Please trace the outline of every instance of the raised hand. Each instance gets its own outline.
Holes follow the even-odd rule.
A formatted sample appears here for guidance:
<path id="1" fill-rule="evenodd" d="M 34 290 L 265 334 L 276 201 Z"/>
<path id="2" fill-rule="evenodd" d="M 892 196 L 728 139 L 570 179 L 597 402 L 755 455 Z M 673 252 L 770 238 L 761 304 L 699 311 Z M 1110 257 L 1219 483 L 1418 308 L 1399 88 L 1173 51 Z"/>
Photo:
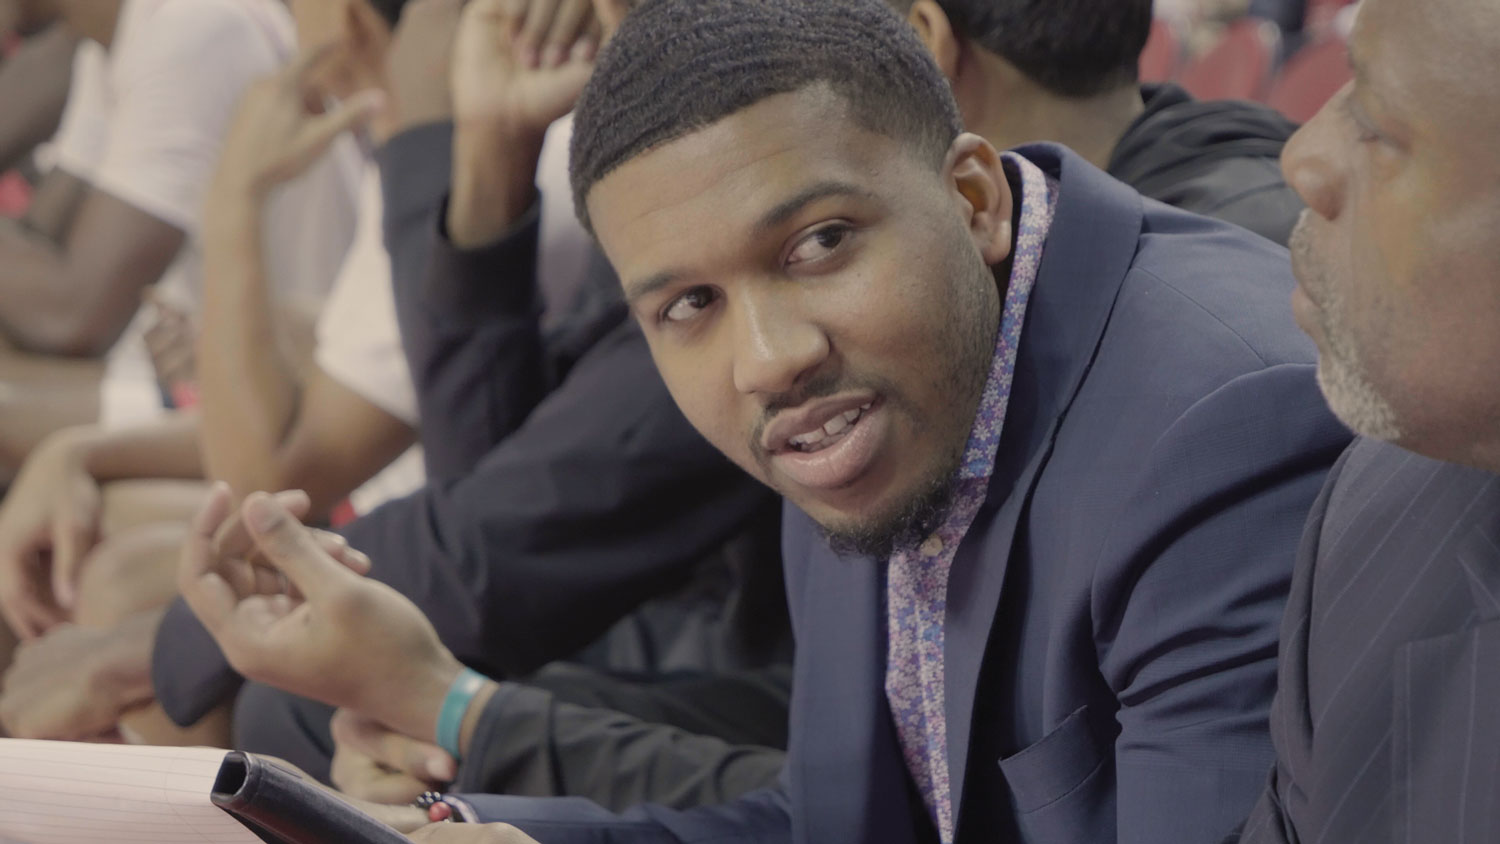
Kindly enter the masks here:
<path id="1" fill-rule="evenodd" d="M 448 208 L 447 231 L 452 242 L 463 249 L 486 245 L 510 228 L 535 201 L 536 169 L 547 127 L 571 111 L 591 73 L 600 34 L 588 0 L 473 0 L 464 9 L 454 49 L 452 80 L 455 130 L 452 192 Z"/>
<path id="2" fill-rule="evenodd" d="M 588 79 L 600 37 L 590 0 L 472 0 L 463 11 L 453 54 L 452 87 L 456 121 L 463 126 L 488 128 L 508 134 L 541 136 L 552 123 L 570 111 Z"/>
<path id="3" fill-rule="evenodd" d="M 260 199 L 274 187 L 301 174 L 315 162 L 341 133 L 368 123 L 385 104 L 385 93 L 369 89 L 330 106 L 316 101 L 311 83 L 323 63 L 336 55 L 337 45 L 329 44 L 301 54 L 281 70 L 251 86 L 240 101 L 236 115 L 221 152 L 213 190 Z"/>

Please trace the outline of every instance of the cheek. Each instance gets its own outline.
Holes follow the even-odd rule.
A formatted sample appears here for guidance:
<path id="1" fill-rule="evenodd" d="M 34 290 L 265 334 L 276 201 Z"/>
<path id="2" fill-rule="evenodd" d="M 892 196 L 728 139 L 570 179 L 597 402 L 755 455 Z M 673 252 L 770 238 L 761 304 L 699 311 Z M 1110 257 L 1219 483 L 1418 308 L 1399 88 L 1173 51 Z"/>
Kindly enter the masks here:
<path id="1" fill-rule="evenodd" d="M 707 441 L 737 464 L 757 477 L 762 476 L 748 446 L 755 419 L 746 399 L 734 389 L 730 364 L 720 355 L 705 349 L 665 349 L 653 343 L 652 353 L 669 392 L 686 419 Z"/>

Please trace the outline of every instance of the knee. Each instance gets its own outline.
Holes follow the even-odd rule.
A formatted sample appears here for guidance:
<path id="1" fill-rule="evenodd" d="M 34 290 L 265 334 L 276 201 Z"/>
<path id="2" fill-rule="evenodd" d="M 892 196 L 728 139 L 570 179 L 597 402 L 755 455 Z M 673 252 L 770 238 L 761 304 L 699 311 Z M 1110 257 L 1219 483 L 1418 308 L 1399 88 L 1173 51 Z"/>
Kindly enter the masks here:
<path id="1" fill-rule="evenodd" d="M 132 614 L 163 606 L 176 595 L 175 567 L 182 540 L 186 534 L 187 525 L 175 523 L 159 523 L 121 532 L 107 539 L 90 552 L 80 570 L 74 618 L 80 624 L 97 627 L 115 627 Z"/>

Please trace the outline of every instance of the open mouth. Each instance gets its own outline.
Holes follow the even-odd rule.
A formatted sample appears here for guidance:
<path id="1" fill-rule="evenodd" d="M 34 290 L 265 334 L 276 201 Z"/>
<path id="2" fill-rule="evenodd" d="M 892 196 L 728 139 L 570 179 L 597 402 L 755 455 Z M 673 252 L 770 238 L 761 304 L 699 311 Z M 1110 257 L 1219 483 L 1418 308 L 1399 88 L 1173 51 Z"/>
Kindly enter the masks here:
<path id="1" fill-rule="evenodd" d="M 828 448 L 847 436 L 873 404 L 873 400 L 860 406 L 837 414 L 817 429 L 791 437 L 788 441 L 788 449 L 805 454 L 815 453 Z"/>

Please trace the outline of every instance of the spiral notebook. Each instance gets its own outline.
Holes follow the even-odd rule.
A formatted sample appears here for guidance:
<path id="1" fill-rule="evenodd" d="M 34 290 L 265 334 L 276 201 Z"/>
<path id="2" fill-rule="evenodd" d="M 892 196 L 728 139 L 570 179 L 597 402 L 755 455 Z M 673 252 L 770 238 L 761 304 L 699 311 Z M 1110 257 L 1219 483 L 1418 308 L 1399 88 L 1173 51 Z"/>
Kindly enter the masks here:
<path id="1" fill-rule="evenodd" d="M 254 844 L 332 844 L 336 842 L 366 842 L 370 844 L 410 844 L 405 837 L 290 770 L 254 755 L 215 749 L 105 745 L 0 739 L 0 842 L 7 844 Z"/>

